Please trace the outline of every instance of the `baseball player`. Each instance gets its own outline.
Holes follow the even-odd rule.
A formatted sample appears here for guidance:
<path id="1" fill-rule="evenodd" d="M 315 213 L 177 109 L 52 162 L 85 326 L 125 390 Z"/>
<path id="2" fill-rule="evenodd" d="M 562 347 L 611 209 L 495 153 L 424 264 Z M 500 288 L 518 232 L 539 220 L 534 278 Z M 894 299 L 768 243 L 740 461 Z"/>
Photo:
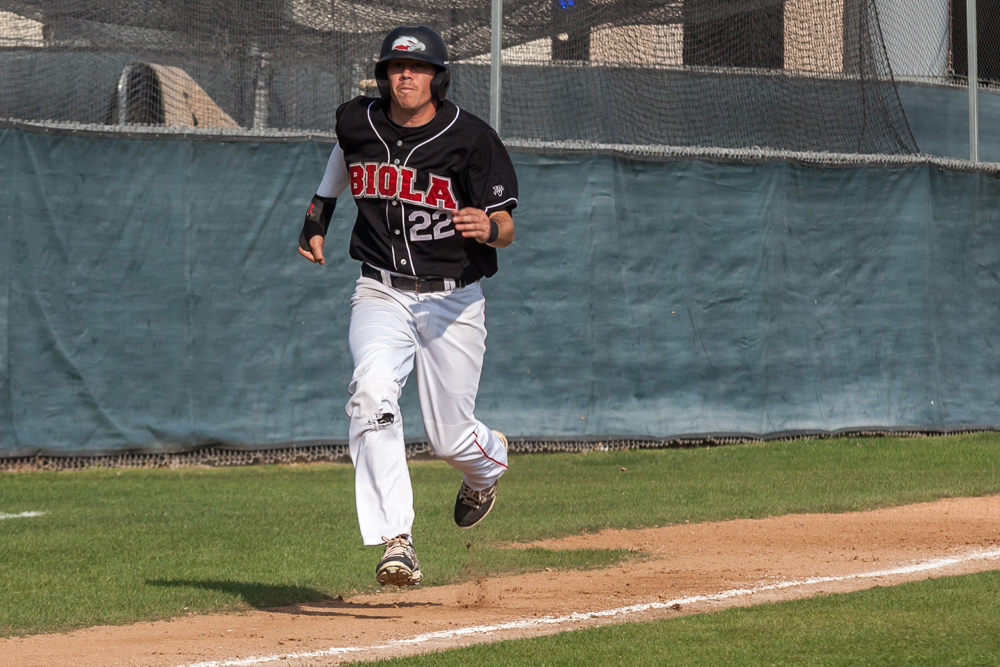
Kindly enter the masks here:
<path id="1" fill-rule="evenodd" d="M 495 501 L 498 480 L 507 469 L 507 438 L 476 419 L 474 409 L 485 349 L 484 299 L 479 280 L 497 273 L 497 248 L 508 247 L 515 237 L 511 211 L 517 206 L 517 180 L 509 155 L 495 132 L 484 122 L 445 99 L 451 78 L 446 45 L 436 32 L 424 26 L 396 28 L 384 39 L 375 72 L 380 98 L 358 97 L 340 106 L 336 112 L 338 141 L 307 213 L 299 244 L 299 254 L 316 264 L 324 264 L 324 240 L 338 195 L 349 187 L 359 210 L 350 240 L 350 256 L 361 262 L 361 273 L 352 296 L 349 341 L 355 369 L 349 386 L 350 452 L 356 472 L 356 505 L 364 545 L 386 545 L 375 574 L 380 584 L 415 585 L 423 578 L 412 542 L 413 504 L 399 403 L 402 388 L 414 367 L 425 431 L 436 455 L 464 473 L 454 510 L 455 524 L 466 529 L 478 524 L 490 511 Z"/>

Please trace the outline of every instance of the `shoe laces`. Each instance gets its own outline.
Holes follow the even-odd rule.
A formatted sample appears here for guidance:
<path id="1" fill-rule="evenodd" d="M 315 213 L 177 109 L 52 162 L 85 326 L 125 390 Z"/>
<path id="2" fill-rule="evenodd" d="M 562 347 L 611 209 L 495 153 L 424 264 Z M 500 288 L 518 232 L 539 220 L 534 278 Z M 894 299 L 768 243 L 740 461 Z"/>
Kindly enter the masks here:
<path id="1" fill-rule="evenodd" d="M 484 490 L 478 491 L 474 490 L 463 482 L 460 489 L 459 498 L 461 503 L 477 508 L 489 502 L 495 497 L 497 490 L 497 484 L 494 484 L 490 487 Z"/>
<path id="2" fill-rule="evenodd" d="M 386 545 L 386 547 L 383 559 L 390 557 L 394 558 L 403 557 L 408 557 L 415 560 L 415 553 L 413 550 L 408 535 L 402 534 L 392 538 L 382 537 L 383 541 Z"/>

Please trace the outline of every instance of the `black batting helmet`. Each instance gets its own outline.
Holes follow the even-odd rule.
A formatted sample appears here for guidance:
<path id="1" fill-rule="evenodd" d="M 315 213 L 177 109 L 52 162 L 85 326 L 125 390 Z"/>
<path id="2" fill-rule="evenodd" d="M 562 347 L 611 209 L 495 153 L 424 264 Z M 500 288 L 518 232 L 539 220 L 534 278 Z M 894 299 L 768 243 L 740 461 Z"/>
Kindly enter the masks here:
<path id="1" fill-rule="evenodd" d="M 375 67 L 375 76 L 382 99 L 390 100 L 390 88 L 387 70 L 389 61 L 396 58 L 409 58 L 429 62 L 439 69 L 431 82 L 431 94 L 440 101 L 445 99 L 450 83 L 451 77 L 447 47 L 442 37 L 434 30 L 426 26 L 400 26 L 391 31 L 384 39 L 381 48 L 379 60 Z"/>

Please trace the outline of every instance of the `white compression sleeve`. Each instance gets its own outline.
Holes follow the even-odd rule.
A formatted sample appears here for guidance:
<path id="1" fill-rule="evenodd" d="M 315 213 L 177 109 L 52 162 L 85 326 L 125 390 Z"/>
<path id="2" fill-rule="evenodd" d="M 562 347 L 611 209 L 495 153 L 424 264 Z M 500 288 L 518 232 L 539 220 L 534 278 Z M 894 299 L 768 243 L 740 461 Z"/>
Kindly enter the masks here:
<path id="1" fill-rule="evenodd" d="M 349 185 L 349 176 L 343 151 L 337 142 L 334 148 L 329 159 L 324 176 L 316 192 L 317 196 L 337 198 Z"/>

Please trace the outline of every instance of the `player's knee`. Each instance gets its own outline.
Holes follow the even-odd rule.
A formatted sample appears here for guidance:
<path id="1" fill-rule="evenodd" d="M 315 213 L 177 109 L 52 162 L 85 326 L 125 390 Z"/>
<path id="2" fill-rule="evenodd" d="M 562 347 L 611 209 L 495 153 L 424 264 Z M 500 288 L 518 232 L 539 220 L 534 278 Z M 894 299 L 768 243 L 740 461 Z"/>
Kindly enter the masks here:
<path id="1" fill-rule="evenodd" d="M 425 432 L 437 456 L 445 460 L 462 455 L 467 448 L 470 442 L 474 442 L 478 436 L 475 431 L 476 421 L 454 425 L 429 422 L 425 421 Z"/>
<path id="2" fill-rule="evenodd" d="M 390 382 L 360 380 L 354 383 L 352 396 L 347 406 L 347 412 L 352 420 L 359 420 L 365 423 L 369 428 L 380 429 L 385 428 L 397 422 L 399 413 L 398 400 L 398 389 L 394 383 Z"/>

